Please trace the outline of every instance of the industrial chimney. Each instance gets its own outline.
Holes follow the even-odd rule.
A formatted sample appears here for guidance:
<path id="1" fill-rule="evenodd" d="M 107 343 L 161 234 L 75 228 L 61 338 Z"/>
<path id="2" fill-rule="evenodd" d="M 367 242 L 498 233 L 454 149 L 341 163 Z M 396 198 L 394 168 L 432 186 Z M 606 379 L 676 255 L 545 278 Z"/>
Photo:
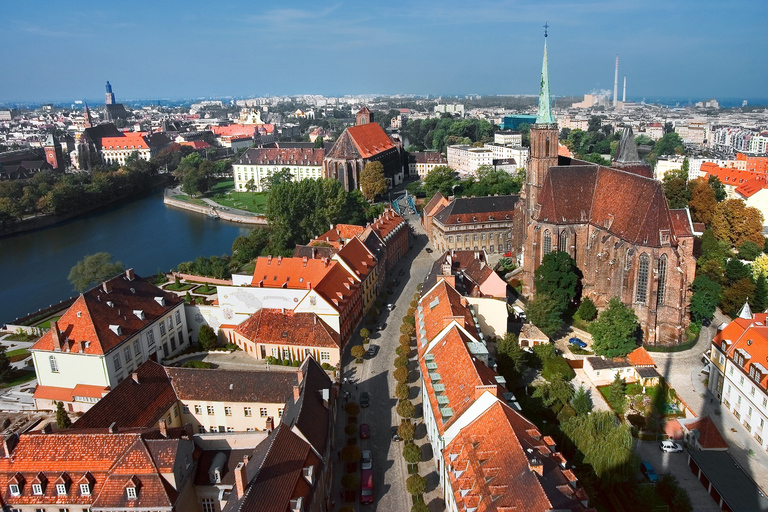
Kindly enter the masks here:
<path id="1" fill-rule="evenodd" d="M 618 103 L 618 75 L 619 61 L 619 57 L 617 53 L 615 63 L 615 77 L 614 82 L 613 103 L 613 107 L 617 109 Z"/>
<path id="2" fill-rule="evenodd" d="M 626 74 L 624 77 L 623 88 L 622 104 L 626 102 Z"/>

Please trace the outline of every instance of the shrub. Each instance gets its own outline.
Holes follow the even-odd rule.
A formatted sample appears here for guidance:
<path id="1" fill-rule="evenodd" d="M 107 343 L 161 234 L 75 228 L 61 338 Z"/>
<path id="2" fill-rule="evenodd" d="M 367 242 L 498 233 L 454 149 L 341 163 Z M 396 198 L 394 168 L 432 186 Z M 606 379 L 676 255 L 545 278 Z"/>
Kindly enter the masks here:
<path id="1" fill-rule="evenodd" d="M 296 360 L 292 362 L 292 366 L 295 367 L 299 367 L 301 365 L 301 361 L 297 360 Z"/>
<path id="2" fill-rule="evenodd" d="M 403 323 L 405 324 L 409 324 L 415 326 L 415 319 L 413 315 L 409 315 L 411 316 L 407 316 L 403 317 Z"/>
<path id="3" fill-rule="evenodd" d="M 361 345 L 357 345 L 353 346 L 350 351 L 351 355 L 355 358 L 357 363 L 361 362 L 365 354 L 365 348 Z"/>
<path id="4" fill-rule="evenodd" d="M 407 367 L 409 363 L 409 361 L 408 357 L 404 355 L 399 355 L 395 360 L 395 366 L 399 368 L 400 367 Z"/>
<path id="5" fill-rule="evenodd" d="M 542 375 L 545 379 L 551 381 L 556 373 L 562 375 L 565 380 L 569 381 L 573 379 L 575 375 L 575 373 L 568 363 L 566 359 L 561 356 L 557 356 L 550 359 L 545 360 L 543 364 Z"/>
<path id="6" fill-rule="evenodd" d="M 398 435 L 406 442 L 414 440 L 415 431 L 415 427 L 412 422 L 408 421 L 402 421 L 398 428 Z"/>
<path id="7" fill-rule="evenodd" d="M 343 487 L 348 490 L 356 490 L 360 484 L 360 480 L 359 476 L 355 473 L 346 473 L 342 478 L 341 482 Z"/>
<path id="8" fill-rule="evenodd" d="M 410 464 L 416 464 L 420 462 L 422 458 L 421 453 L 421 448 L 411 441 L 405 443 L 403 450 L 403 456 L 406 461 Z"/>
<path id="9" fill-rule="evenodd" d="M 360 412 L 360 408 L 358 404 L 354 402 L 348 402 L 344 407 L 345 412 L 350 416 L 357 416 Z"/>
<path id="10" fill-rule="evenodd" d="M 396 387 L 396 391 L 395 396 L 400 400 L 408 399 L 410 394 L 410 387 L 405 383 L 399 383 Z"/>
<path id="11" fill-rule="evenodd" d="M 429 509 L 427 505 L 422 501 L 417 501 L 413 503 L 413 504 L 410 512 L 429 512 Z"/>
<path id="12" fill-rule="evenodd" d="M 341 453 L 342 460 L 348 463 L 354 463 L 361 459 L 361 448 L 356 445 L 348 445 L 342 448 Z"/>
<path id="13" fill-rule="evenodd" d="M 406 482 L 406 486 L 409 493 L 415 496 L 419 495 L 424 493 L 426 489 L 426 480 L 423 476 L 416 474 L 409 476 Z"/>
<path id="14" fill-rule="evenodd" d="M 185 362 L 181 367 L 188 368 L 196 368 L 209 369 L 213 367 L 212 364 L 207 362 L 194 360 L 190 360 Z"/>
<path id="15" fill-rule="evenodd" d="M 363 340 L 370 338 L 370 332 L 368 329 L 364 328 L 363 327 L 360 331 L 360 335 Z"/>
<path id="16" fill-rule="evenodd" d="M 396 411 L 398 415 L 403 418 L 408 419 L 413 418 L 415 411 L 415 407 L 410 400 L 402 400 L 398 403 Z"/>
<path id="17" fill-rule="evenodd" d="M 416 308 L 412 307 L 410 307 L 407 311 L 406 315 L 409 317 L 414 317 L 416 310 Z"/>
<path id="18" fill-rule="evenodd" d="M 198 333 L 198 342 L 200 346 L 203 350 L 208 351 L 212 350 L 216 348 L 218 344 L 218 338 L 213 328 L 208 325 L 202 325 Z"/>
<path id="19" fill-rule="evenodd" d="M 357 431 L 357 427 L 356 423 L 348 423 L 345 428 L 345 432 L 348 436 L 353 437 L 356 435 Z"/>
<path id="20" fill-rule="evenodd" d="M 415 332 L 415 325 L 410 323 L 403 323 L 400 328 L 400 332 L 405 335 L 410 336 L 414 334 Z"/>
<path id="21" fill-rule="evenodd" d="M 405 383 L 408 379 L 409 371 L 407 367 L 399 367 L 394 371 L 393 375 L 395 379 L 399 383 Z"/>
<path id="22" fill-rule="evenodd" d="M 594 303 L 590 298 L 587 297 L 582 300 L 580 305 L 576 313 L 585 321 L 590 321 L 594 320 L 597 316 L 597 310 Z"/>
<path id="23" fill-rule="evenodd" d="M 334 370 L 334 367 L 328 363 L 322 363 L 321 367 L 325 370 L 327 371 Z"/>
<path id="24" fill-rule="evenodd" d="M 408 335 L 404 334 L 402 334 L 399 339 L 399 342 L 401 345 L 406 344 L 410 345 L 410 338 Z"/>

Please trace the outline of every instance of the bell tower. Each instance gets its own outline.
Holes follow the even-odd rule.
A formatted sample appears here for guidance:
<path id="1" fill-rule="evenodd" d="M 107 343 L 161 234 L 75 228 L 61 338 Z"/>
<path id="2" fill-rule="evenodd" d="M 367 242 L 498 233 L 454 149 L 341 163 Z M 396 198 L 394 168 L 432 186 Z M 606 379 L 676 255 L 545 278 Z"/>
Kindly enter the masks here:
<path id="1" fill-rule="evenodd" d="M 538 197 L 544 182 L 545 177 L 549 167 L 557 165 L 558 155 L 558 128 L 551 111 L 551 104 L 549 88 L 547 44 L 547 34 L 548 25 L 545 23 L 545 39 L 538 109 L 536 121 L 530 128 L 530 157 L 526 179 L 526 218 L 528 224 L 533 219 L 538 202 Z"/>
<path id="2" fill-rule="evenodd" d="M 50 133 L 45 141 L 44 148 L 47 163 L 50 164 L 53 170 L 59 171 L 59 170 L 63 171 L 66 167 L 66 162 L 64 162 L 63 154 L 61 145 L 57 139 Z"/>

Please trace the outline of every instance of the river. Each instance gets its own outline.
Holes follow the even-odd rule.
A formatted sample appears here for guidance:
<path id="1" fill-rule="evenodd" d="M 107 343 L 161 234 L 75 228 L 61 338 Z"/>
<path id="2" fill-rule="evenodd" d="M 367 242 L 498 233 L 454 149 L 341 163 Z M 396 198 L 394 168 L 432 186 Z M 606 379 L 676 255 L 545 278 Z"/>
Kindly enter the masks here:
<path id="1" fill-rule="evenodd" d="M 0 325 L 58 302 L 76 294 L 67 278 L 71 267 L 86 255 L 101 252 L 109 252 L 127 268 L 133 267 L 139 276 L 155 275 L 159 269 L 167 271 L 181 262 L 204 256 L 228 254 L 235 238 L 250 232 L 251 228 L 220 220 L 212 220 L 203 215 L 166 206 L 162 199 L 162 190 L 120 205 L 108 208 L 48 228 L 0 239 Z"/>

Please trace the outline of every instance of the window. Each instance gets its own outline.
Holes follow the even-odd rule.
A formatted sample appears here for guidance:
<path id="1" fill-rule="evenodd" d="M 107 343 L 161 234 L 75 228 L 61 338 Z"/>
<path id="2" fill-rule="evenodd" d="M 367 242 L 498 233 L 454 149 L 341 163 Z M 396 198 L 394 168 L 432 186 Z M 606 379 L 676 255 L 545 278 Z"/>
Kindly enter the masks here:
<path id="1" fill-rule="evenodd" d="M 178 340 L 179 346 L 183 346 L 185 342 L 185 339 L 182 333 L 182 330 L 180 329 L 177 331 L 178 335 Z"/>
<path id="2" fill-rule="evenodd" d="M 140 339 L 136 339 L 133 344 L 133 348 L 134 352 L 137 357 L 141 354 L 141 346 Z"/>
<path id="3" fill-rule="evenodd" d="M 470 238 L 469 235 L 465 235 L 465 242 L 469 242 Z"/>
<path id="4" fill-rule="evenodd" d="M 127 487 L 126 490 L 128 499 L 136 499 L 137 496 L 136 489 L 135 487 Z"/>
<path id="5" fill-rule="evenodd" d="M 768 403 L 768 398 L 766 398 L 764 397 L 762 401 L 762 406 L 765 408 Z"/>
<path id="6" fill-rule="evenodd" d="M 59 371 L 58 366 L 55 356 L 51 355 L 50 357 L 49 355 L 49 361 L 51 369 L 51 372 L 56 373 L 60 372 Z"/>
<path id="7" fill-rule="evenodd" d="M 283 359 L 290 359 L 290 350 L 287 348 L 283 348 Z"/>
<path id="8" fill-rule="evenodd" d="M 80 491 L 81 495 L 85 496 L 90 495 L 90 485 L 86 483 L 82 483 L 84 484 L 80 484 Z"/>
<path id="9" fill-rule="evenodd" d="M 10 484 L 9 486 L 9 490 L 12 496 L 19 496 L 20 494 L 20 489 L 18 485 L 16 484 Z"/>
<path id="10" fill-rule="evenodd" d="M 321 361 L 329 361 L 330 359 L 330 353 L 326 351 L 321 351 L 320 355 Z"/>
<path id="11" fill-rule="evenodd" d="M 152 347 L 153 346 L 155 342 L 154 338 L 154 334 L 153 330 L 149 330 L 147 333 L 147 343 L 149 347 Z"/>
<path id="12" fill-rule="evenodd" d="M 190 410 L 188 405 L 184 404 L 183 407 L 183 413 L 188 414 L 189 414 Z"/>
<path id="13" fill-rule="evenodd" d="M 448 242 L 451 243 L 453 242 L 453 236 L 449 236 L 448 238 Z"/>
<path id="14" fill-rule="evenodd" d="M 207 408 L 207 414 L 209 415 L 213 415 L 214 413 L 214 407 L 212 405 L 208 405 Z"/>
<path id="15" fill-rule="evenodd" d="M 657 307 L 664 305 L 665 285 L 666 278 L 667 260 L 666 255 L 663 255 L 659 261 L 658 268 L 658 280 L 657 303 Z"/>
<path id="16" fill-rule="evenodd" d="M 159 325 L 160 329 L 160 333 L 162 337 L 163 336 L 167 333 L 166 332 L 165 324 L 161 321 Z"/>
<path id="17" fill-rule="evenodd" d="M 568 251 L 567 250 L 567 234 L 565 231 L 561 231 L 559 237 L 558 246 L 558 250 L 564 252 Z"/>
<path id="18" fill-rule="evenodd" d="M 202 414 L 202 406 L 200 405 L 196 405 L 194 406 L 195 410 L 195 413 L 198 414 Z"/>
<path id="19" fill-rule="evenodd" d="M 644 304 L 646 303 L 648 282 L 649 258 L 647 254 L 642 254 L 639 259 L 637 283 L 636 302 Z"/>
<path id="20" fill-rule="evenodd" d="M 543 254 L 547 254 L 552 251 L 551 250 L 551 236 L 549 230 L 545 230 L 543 237 Z"/>
<path id="21" fill-rule="evenodd" d="M 278 408 L 278 417 L 281 418 L 283 413 L 284 408 Z"/>
<path id="22" fill-rule="evenodd" d="M 130 346 L 126 346 L 124 350 L 125 358 L 126 362 L 128 362 L 132 360 L 132 355 L 131 348 Z"/>
<path id="23" fill-rule="evenodd" d="M 174 418 L 177 417 L 178 417 L 178 407 L 174 407 L 173 411 L 174 413 Z"/>
<path id="24" fill-rule="evenodd" d="M 268 414 L 267 410 L 268 409 L 263 407 L 261 408 L 260 409 L 260 417 L 267 417 Z"/>
<path id="25" fill-rule="evenodd" d="M 201 433 L 201 434 L 206 432 L 206 430 L 204 426 L 200 425 L 198 428 L 199 433 Z"/>
<path id="26" fill-rule="evenodd" d="M 42 489 L 42 485 L 38 483 L 34 484 L 32 484 L 32 491 L 34 495 L 42 495 L 43 493 Z"/>
<path id="27" fill-rule="evenodd" d="M 203 498 L 201 503 L 202 507 L 202 512 L 217 512 L 216 510 L 216 506 L 214 502 L 213 498 Z"/>
<path id="28" fill-rule="evenodd" d="M 244 407 L 244 413 L 245 417 L 251 417 L 252 415 L 252 411 L 251 407 Z"/>
<path id="29" fill-rule="evenodd" d="M 481 240 L 485 240 L 486 238 L 486 236 L 484 232 L 482 235 L 481 233 Z"/>
<path id="30" fill-rule="evenodd" d="M 113 362 L 115 370 L 119 370 L 123 367 L 122 366 L 121 358 L 119 353 L 118 353 L 113 356 Z"/>
<path id="31" fill-rule="evenodd" d="M 227 426 L 225 431 L 230 433 L 235 431 L 234 428 L 235 427 Z"/>
<path id="32" fill-rule="evenodd" d="M 278 358 L 279 356 L 279 349 L 277 348 L 272 348 L 271 351 L 272 357 Z"/>
<path id="33" fill-rule="evenodd" d="M 744 375 L 740 376 L 739 384 L 742 385 L 743 385 L 744 381 L 744 376 L 742 376 Z"/>
<path id="34" fill-rule="evenodd" d="M 170 339 L 171 350 L 174 351 L 176 350 L 176 340 L 174 335 L 172 335 L 171 334 Z"/>
<path id="35" fill-rule="evenodd" d="M 225 409 L 225 415 L 228 416 L 232 416 L 232 408 L 228 406 L 225 406 L 224 411 Z"/>
<path id="36" fill-rule="evenodd" d="M 175 314 L 176 323 L 177 325 L 181 324 L 181 318 L 180 311 L 177 310 Z"/>
<path id="37" fill-rule="evenodd" d="M 56 490 L 58 495 L 66 495 L 67 493 L 67 489 L 65 484 L 59 483 L 60 484 L 56 484 Z"/>
<path id="38" fill-rule="evenodd" d="M 310 305 L 312 306 L 316 306 L 317 302 L 316 297 L 314 296 L 310 296 Z"/>
<path id="39" fill-rule="evenodd" d="M 168 330 L 171 331 L 173 327 L 173 322 L 170 316 L 166 320 Z"/>

